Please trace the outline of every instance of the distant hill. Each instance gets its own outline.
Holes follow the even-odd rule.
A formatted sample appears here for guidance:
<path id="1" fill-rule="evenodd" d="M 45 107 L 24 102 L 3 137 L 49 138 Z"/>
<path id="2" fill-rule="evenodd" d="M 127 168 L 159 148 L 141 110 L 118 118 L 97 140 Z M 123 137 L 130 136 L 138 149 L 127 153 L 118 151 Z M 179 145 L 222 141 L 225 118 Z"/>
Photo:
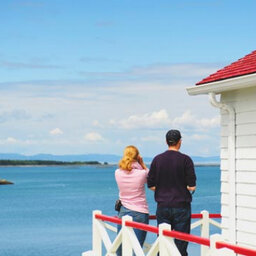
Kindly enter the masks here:
<path id="1" fill-rule="evenodd" d="M 97 161 L 102 163 L 106 162 L 111 163 L 118 163 L 121 158 L 121 156 L 112 154 L 94 154 L 72 155 L 61 155 L 43 154 L 39 154 L 28 156 L 20 154 L 16 154 L 0 153 L 0 159 L 5 160 L 40 160 L 61 161 L 70 162 L 79 161 L 83 162 L 84 161 Z M 192 158 L 195 164 L 219 164 L 220 162 L 220 157 L 218 156 L 203 157 L 197 156 L 193 156 L 190 158 Z M 152 160 L 152 157 L 144 157 L 144 161 L 149 164 Z"/>

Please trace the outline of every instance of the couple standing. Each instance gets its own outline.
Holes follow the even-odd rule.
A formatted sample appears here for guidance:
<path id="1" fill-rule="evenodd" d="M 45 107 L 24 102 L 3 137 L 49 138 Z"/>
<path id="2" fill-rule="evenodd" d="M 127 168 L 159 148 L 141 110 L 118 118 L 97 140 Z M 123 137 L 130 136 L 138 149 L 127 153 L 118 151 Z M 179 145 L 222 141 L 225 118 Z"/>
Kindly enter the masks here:
<path id="1" fill-rule="evenodd" d="M 157 208 L 156 214 L 157 220 L 157 224 L 166 223 L 171 224 L 172 229 L 182 232 L 190 233 L 191 214 L 191 204 L 192 198 L 191 193 L 195 191 L 196 187 L 196 177 L 193 162 L 190 157 L 179 152 L 181 145 L 181 133 L 177 130 L 169 130 L 166 135 L 166 141 L 169 149 L 163 153 L 156 156 L 152 162 L 149 171 L 144 163 L 137 148 L 133 146 L 129 146 L 125 148 L 124 155 L 119 164 L 119 169 L 116 170 L 115 175 L 116 180 L 119 190 L 119 195 L 122 205 L 118 216 L 121 218 L 126 215 L 132 216 L 134 221 L 148 224 L 149 220 L 149 212 L 145 192 L 145 183 L 147 183 L 148 188 L 154 191 Z M 176 245 L 182 256 L 187 256 L 187 242 L 175 239 Z M 141 230 L 135 229 L 135 233 L 139 241 L 142 247 L 146 237 L 146 232 Z M 121 255 L 120 247 L 117 254 Z M 118 232 L 122 228 L 118 225 Z"/>

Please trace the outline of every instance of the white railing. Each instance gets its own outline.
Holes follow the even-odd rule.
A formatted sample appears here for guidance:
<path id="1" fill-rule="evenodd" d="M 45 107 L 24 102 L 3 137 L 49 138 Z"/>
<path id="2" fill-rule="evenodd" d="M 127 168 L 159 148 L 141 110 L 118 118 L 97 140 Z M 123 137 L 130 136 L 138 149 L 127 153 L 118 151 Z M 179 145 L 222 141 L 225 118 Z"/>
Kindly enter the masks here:
<path id="1" fill-rule="evenodd" d="M 181 256 L 174 242 L 174 238 L 196 243 L 201 245 L 201 256 L 233 256 L 237 253 L 248 256 L 256 256 L 256 250 L 249 249 L 226 243 L 219 234 L 212 235 L 210 236 L 209 226 L 211 224 L 220 228 L 220 223 L 213 220 L 209 217 L 217 217 L 220 215 L 210 214 L 204 210 L 201 214 L 196 214 L 192 215 L 192 218 L 201 218 L 201 219 L 191 224 L 192 229 L 201 225 L 201 237 L 171 230 L 171 226 L 167 224 L 162 224 L 157 227 L 144 224 L 132 221 L 132 216 L 125 216 L 121 219 L 114 217 L 103 215 L 101 211 L 93 211 L 93 218 L 92 251 L 83 252 L 82 256 L 102 256 L 103 251 L 102 250 L 103 244 L 106 251 L 106 256 L 115 256 L 118 248 L 122 243 L 122 256 L 132 256 L 133 252 L 138 256 L 155 256 L 158 254 L 166 256 Z M 157 238 L 147 251 L 143 250 L 140 245 L 134 232 L 133 228 L 135 228 L 158 234 Z M 107 231 L 108 229 L 117 233 L 117 228 L 105 222 L 109 222 L 122 225 L 122 227 L 112 243 Z"/>

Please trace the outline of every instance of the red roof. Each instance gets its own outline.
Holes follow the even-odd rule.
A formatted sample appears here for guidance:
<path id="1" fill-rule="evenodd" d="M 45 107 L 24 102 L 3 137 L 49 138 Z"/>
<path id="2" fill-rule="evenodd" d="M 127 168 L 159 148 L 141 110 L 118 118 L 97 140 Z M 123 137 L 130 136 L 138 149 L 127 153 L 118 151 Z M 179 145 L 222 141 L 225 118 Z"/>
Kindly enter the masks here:
<path id="1" fill-rule="evenodd" d="M 209 76 L 197 83 L 195 84 L 198 85 L 218 81 L 230 78 L 256 73 L 256 50 L 251 53 L 227 66 L 219 70 L 215 73 Z"/>

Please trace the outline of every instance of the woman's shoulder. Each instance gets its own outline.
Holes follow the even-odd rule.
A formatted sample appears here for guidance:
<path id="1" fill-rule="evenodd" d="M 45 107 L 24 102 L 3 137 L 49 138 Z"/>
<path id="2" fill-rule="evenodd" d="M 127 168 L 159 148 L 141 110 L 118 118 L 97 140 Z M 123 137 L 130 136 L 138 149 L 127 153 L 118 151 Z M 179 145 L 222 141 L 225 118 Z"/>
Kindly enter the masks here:
<path id="1" fill-rule="evenodd" d="M 121 169 L 117 168 L 115 171 L 115 173 L 117 173 L 121 172 Z"/>
<path id="2" fill-rule="evenodd" d="M 127 171 L 119 168 L 115 170 L 115 175 L 119 175 L 128 173 L 128 171 Z"/>

